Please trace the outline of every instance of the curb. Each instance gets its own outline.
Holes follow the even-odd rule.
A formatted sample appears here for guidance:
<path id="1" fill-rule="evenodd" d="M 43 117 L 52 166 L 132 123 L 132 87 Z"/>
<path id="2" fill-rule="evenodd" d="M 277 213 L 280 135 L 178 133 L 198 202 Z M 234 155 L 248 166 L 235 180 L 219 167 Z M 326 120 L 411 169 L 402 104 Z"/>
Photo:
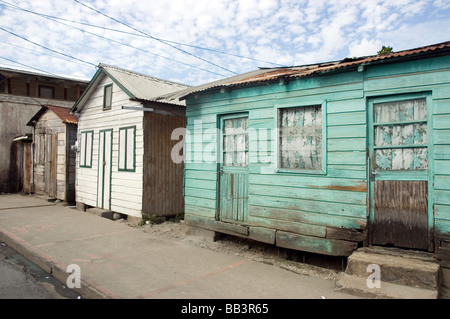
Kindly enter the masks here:
<path id="1" fill-rule="evenodd" d="M 3 242 L 16 251 L 24 256 L 45 271 L 53 275 L 57 279 L 64 284 L 66 284 L 68 274 L 66 271 L 68 265 L 65 264 L 56 260 L 52 257 L 40 251 L 35 247 L 29 244 L 22 239 L 6 230 L 0 226 L 0 241 Z M 114 296 L 114 294 L 110 293 L 94 284 L 92 280 L 81 279 L 81 288 L 72 288 L 76 291 L 84 298 L 89 299 L 105 299 L 118 298 L 118 296 Z"/>

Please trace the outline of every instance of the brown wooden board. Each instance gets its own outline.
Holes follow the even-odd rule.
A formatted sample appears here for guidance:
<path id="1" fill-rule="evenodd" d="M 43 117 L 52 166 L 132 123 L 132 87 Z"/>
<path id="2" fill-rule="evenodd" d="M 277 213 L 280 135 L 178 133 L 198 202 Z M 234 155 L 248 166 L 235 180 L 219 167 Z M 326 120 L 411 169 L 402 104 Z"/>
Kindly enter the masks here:
<path id="1" fill-rule="evenodd" d="M 387 245 L 392 245 L 399 247 L 418 249 L 428 249 L 428 226 L 427 181 L 375 181 L 374 188 L 374 200 L 375 204 L 374 219 L 371 229 L 372 244 Z"/>
<path id="2" fill-rule="evenodd" d="M 149 216 L 153 215 L 158 216 L 173 216 L 182 213 L 184 208 L 183 185 L 183 177 L 184 167 L 183 163 L 176 163 L 172 160 L 171 155 L 172 148 L 180 141 L 171 139 L 172 133 L 174 129 L 185 127 L 185 118 L 180 116 L 167 116 L 148 112 L 145 115 L 144 127 L 145 125 L 144 147 L 145 151 L 144 158 L 143 214 Z"/>
<path id="3" fill-rule="evenodd" d="M 32 191 L 32 177 L 31 179 L 32 173 L 32 160 L 31 143 L 24 143 L 24 176 L 23 189 L 24 193 L 31 193 Z"/>

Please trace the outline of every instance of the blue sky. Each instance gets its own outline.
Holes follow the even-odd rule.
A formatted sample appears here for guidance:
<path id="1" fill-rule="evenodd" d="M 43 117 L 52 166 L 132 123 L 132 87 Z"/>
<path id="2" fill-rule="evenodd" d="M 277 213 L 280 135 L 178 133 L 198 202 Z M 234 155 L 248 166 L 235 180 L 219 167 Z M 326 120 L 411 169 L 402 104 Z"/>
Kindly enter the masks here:
<path id="1" fill-rule="evenodd" d="M 418 47 L 450 40 L 450 0 L 337 0 L 333 1 L 307 0 L 154 0 L 150 1 L 134 0 L 0 0 L 0 65 L 18 68 L 32 68 L 59 75 L 78 76 L 90 79 L 94 74 L 99 63 L 105 63 L 165 79 L 192 85 L 198 85 L 262 67 L 290 66 L 330 61 L 351 57 L 376 54 L 383 44 L 392 46 L 395 51 Z"/>

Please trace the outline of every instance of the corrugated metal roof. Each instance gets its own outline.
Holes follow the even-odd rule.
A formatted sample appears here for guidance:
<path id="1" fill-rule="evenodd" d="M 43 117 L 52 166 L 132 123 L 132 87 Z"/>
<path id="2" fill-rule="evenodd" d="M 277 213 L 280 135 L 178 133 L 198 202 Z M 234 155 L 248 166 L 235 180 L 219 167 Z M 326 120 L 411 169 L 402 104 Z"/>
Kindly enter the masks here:
<path id="1" fill-rule="evenodd" d="M 31 118 L 27 124 L 29 126 L 34 126 L 36 123 L 41 117 L 43 115 L 49 110 L 56 114 L 62 121 L 63 123 L 74 124 L 78 124 L 78 118 L 77 116 L 70 113 L 71 109 L 70 108 L 51 105 L 44 105 L 46 106 L 42 106 L 40 110 Z"/>
<path id="2" fill-rule="evenodd" d="M 7 73 L 18 73 L 36 76 L 41 76 L 43 77 L 59 79 L 71 81 L 78 82 L 85 84 L 89 83 L 89 79 L 82 77 L 60 75 L 49 73 L 42 72 L 35 70 L 23 69 L 15 68 L 7 66 L 0 65 L 0 73 L 6 74 Z"/>
<path id="3" fill-rule="evenodd" d="M 182 84 L 157 78 L 117 67 L 104 64 L 100 64 L 100 67 L 119 85 L 124 86 L 122 87 L 132 99 L 148 101 L 155 101 L 155 97 L 188 88 L 190 86 Z M 159 102 L 165 102 L 160 100 Z"/>
<path id="4" fill-rule="evenodd" d="M 59 106 L 46 105 L 46 107 L 57 115 L 63 122 L 64 123 L 74 124 L 78 124 L 78 118 L 77 116 L 70 113 L 70 108 L 59 107 Z"/>
<path id="5" fill-rule="evenodd" d="M 162 95 L 171 93 L 191 87 L 187 85 L 158 78 L 136 72 L 113 66 L 101 63 L 96 73 L 91 80 L 87 88 L 79 99 L 74 104 L 71 111 L 81 111 L 93 90 L 101 79 L 103 78 L 102 75 L 107 75 L 128 95 L 131 100 L 145 101 L 174 104 L 182 106 L 185 106 L 185 102 L 177 100 L 167 100 L 162 98 L 158 99 L 156 98 Z"/>
<path id="6" fill-rule="evenodd" d="M 312 75 L 318 73 L 344 68 L 351 66 L 370 64 L 377 61 L 383 61 L 396 58 L 409 57 L 442 49 L 450 49 L 450 41 L 444 43 L 407 50 L 400 51 L 387 54 L 362 57 L 351 59 L 345 59 L 340 61 L 324 63 L 316 65 L 297 67 L 277 69 L 266 73 L 261 76 L 250 77 L 237 81 L 228 83 L 228 85 L 238 85 L 248 83 L 263 82 L 282 77 L 302 77 Z"/>
<path id="7" fill-rule="evenodd" d="M 428 46 L 381 55 L 368 56 L 356 58 L 348 58 L 338 61 L 291 67 L 274 68 L 262 69 L 246 73 L 236 76 L 187 89 L 160 97 L 167 100 L 178 99 L 183 99 L 191 94 L 200 92 L 214 88 L 240 86 L 251 85 L 273 81 L 277 81 L 283 78 L 298 78 L 351 67 L 356 67 L 360 65 L 366 65 L 391 61 L 418 56 L 438 53 L 442 51 L 449 55 L 450 49 L 450 41 L 445 42 Z"/>

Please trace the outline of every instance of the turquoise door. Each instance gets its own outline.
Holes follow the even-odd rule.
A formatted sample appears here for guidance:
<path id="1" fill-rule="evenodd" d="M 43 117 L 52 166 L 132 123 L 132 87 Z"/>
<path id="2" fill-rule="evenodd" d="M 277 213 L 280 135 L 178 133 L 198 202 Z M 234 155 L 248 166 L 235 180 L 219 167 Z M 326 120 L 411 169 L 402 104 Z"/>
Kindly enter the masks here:
<path id="1" fill-rule="evenodd" d="M 370 101 L 369 105 L 370 123 L 369 127 L 370 159 L 370 238 L 371 244 L 426 250 L 429 246 L 429 228 L 428 173 L 429 165 L 427 99 L 425 95 L 404 96 L 380 98 Z"/>
<path id="2" fill-rule="evenodd" d="M 248 115 L 235 115 L 233 116 L 223 116 L 221 119 L 221 145 L 220 149 L 221 155 L 221 162 L 219 166 L 219 188 L 218 211 L 218 220 L 231 223 L 246 224 L 248 220 Z"/>

